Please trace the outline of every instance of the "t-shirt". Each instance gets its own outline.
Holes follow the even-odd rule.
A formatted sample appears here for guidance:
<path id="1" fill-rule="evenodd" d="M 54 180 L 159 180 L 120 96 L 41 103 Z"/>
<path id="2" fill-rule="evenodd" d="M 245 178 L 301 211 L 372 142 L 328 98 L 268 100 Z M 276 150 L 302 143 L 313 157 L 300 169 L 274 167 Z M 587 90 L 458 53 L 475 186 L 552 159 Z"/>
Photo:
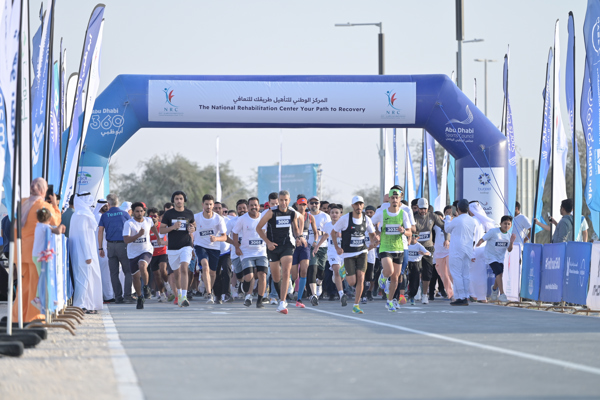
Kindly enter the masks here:
<path id="1" fill-rule="evenodd" d="M 402 209 L 397 212 L 393 213 L 388 210 L 387 211 L 388 216 L 393 217 L 395 217 L 399 215 L 400 211 L 403 211 L 403 226 L 405 230 L 407 230 L 411 229 L 412 223 L 410 222 L 410 218 L 407 218 L 407 213 L 402 210 Z M 383 223 L 383 209 L 379 208 L 371 219 L 372 224 L 374 225 L 378 225 L 382 223 Z"/>
<path id="2" fill-rule="evenodd" d="M 315 215 L 311 214 L 314 218 L 316 227 L 319 232 L 323 232 L 323 229 L 326 223 L 330 222 L 331 220 L 330 216 L 323 212 L 318 213 L 320 214 Z M 309 246 L 312 246 L 314 242 L 314 233 L 312 229 L 312 223 L 309 227 L 309 235 L 308 242 Z M 326 247 L 328 244 L 324 241 L 320 247 Z"/>
<path id="3" fill-rule="evenodd" d="M 51 229 L 50 225 L 37 222 L 34 233 L 34 240 L 32 252 L 32 257 L 36 258 L 40 256 L 40 253 L 46 249 L 47 241 L 47 231 Z"/>
<path id="4" fill-rule="evenodd" d="M 401 203 L 400 205 L 400 209 L 402 209 L 408 217 L 410 221 L 411 225 L 415 225 L 415 221 L 413 213 L 411 208 Z M 390 204 L 391 203 L 387 202 L 382 204 L 380 208 L 381 210 L 385 209 L 387 210 L 390 206 Z"/>
<path id="5" fill-rule="evenodd" d="M 529 219 L 522 214 L 517 215 L 519 216 L 514 217 L 513 222 L 513 231 L 516 235 L 515 243 L 522 244 L 524 243 L 524 239 L 527 237 L 528 231 L 531 227 L 531 223 L 530 223 Z"/>
<path id="6" fill-rule="evenodd" d="M 254 219 L 250 217 L 249 212 L 238 218 L 231 232 L 238 235 L 240 242 L 240 249 L 243 254 L 241 257 L 243 259 L 251 257 L 261 257 L 267 255 L 267 249 L 266 244 L 256 231 L 256 228 L 261 219 L 260 214 L 258 218 Z M 267 227 L 265 225 L 262 230 L 266 232 Z M 232 259 L 235 252 L 232 247 Z"/>
<path id="7" fill-rule="evenodd" d="M 418 252 L 428 252 L 428 251 L 421 243 L 417 242 L 416 244 L 410 244 L 408 247 L 408 261 L 411 262 L 417 262 L 421 261 L 423 255 Z"/>
<path id="8" fill-rule="evenodd" d="M 68 238 L 69 236 L 70 226 L 70 222 L 72 217 L 74 213 L 74 208 L 67 208 L 69 209 L 65 210 L 61 217 L 61 222 L 65 227 L 65 231 L 64 235 Z M 5 243 L 5 248 L 8 249 L 8 243 Z M 4 226 L 3 228 L 3 233 L 4 231 Z M 8 252 L 8 250 L 5 251 Z"/>
<path id="9" fill-rule="evenodd" d="M 449 250 L 444 247 L 445 236 L 445 232 L 437 226 L 433 227 L 435 233 L 434 252 L 434 259 L 438 259 L 443 258 L 449 255 Z"/>
<path id="10" fill-rule="evenodd" d="M 169 227 L 180 221 L 181 225 L 179 229 L 170 231 L 167 235 L 168 239 L 168 250 L 178 250 L 187 246 L 193 246 L 192 238 L 188 232 L 188 224 L 195 222 L 194 213 L 185 207 L 183 211 L 177 211 L 173 208 L 166 211 L 162 219 L 162 223 Z"/>
<path id="11" fill-rule="evenodd" d="M 327 244 L 327 253 L 328 257 L 338 257 L 338 255 L 333 242 L 331 233 L 334 227 L 333 223 L 330 221 L 324 225 L 323 230 L 327 235 L 328 233 Z M 340 236 L 338 236 L 337 239 L 338 246 L 341 248 L 342 243 L 341 239 L 342 240 Z"/>
<path id="12" fill-rule="evenodd" d="M 146 252 L 152 254 L 154 250 L 150 240 L 150 235 L 151 229 L 154 225 L 152 219 L 148 217 L 144 217 L 140 223 L 133 218 L 129 219 L 124 225 L 122 234 L 125 236 L 136 236 L 140 230 L 144 228 L 144 234 L 131 243 L 127 244 L 127 255 L 129 259 L 133 259 Z"/>
<path id="13" fill-rule="evenodd" d="M 196 230 L 194 234 L 194 245 L 200 246 L 207 249 L 221 250 L 220 242 L 211 242 L 210 236 L 220 236 L 223 234 L 227 233 L 227 229 L 225 221 L 223 217 L 213 212 L 212 218 L 205 218 L 202 211 L 194 215 L 196 223 Z"/>
<path id="14" fill-rule="evenodd" d="M 589 228 L 587 221 L 583 215 L 580 227 L 576 241 L 583 241 L 582 234 L 582 232 L 588 230 Z M 589 239 L 589 236 L 588 237 Z"/>
<path id="15" fill-rule="evenodd" d="M 231 253 L 231 260 L 239 258 L 235 251 L 235 247 L 226 242 L 221 242 L 220 251 L 221 249 L 221 255 Z M 232 236 L 232 232 L 235 225 L 240 217 L 234 216 L 236 217 L 229 217 L 226 221 L 226 233 L 229 238 L 233 237 Z"/>
<path id="16" fill-rule="evenodd" d="M 158 239 L 152 230 L 151 232 L 150 230 L 150 240 L 154 250 L 153 252 L 153 256 L 157 256 L 166 254 L 167 248 L 165 245 L 161 246 L 158 245 Z M 158 222 L 157 227 L 156 225 L 158 232 L 159 230 L 159 237 L 164 240 L 164 239 L 166 235 L 161 235 L 160 232 L 160 228 L 161 222 Z"/>
<path id="17" fill-rule="evenodd" d="M 504 233 L 498 228 L 492 228 L 483 236 L 483 240 L 486 241 L 484 252 L 484 256 L 486 264 L 490 264 L 494 262 L 504 263 L 505 255 L 510 242 L 511 232 Z"/>
<path id="18" fill-rule="evenodd" d="M 446 216 L 445 223 L 445 231 L 451 234 L 450 247 L 450 256 L 460 256 L 465 255 L 471 258 L 473 253 L 473 239 L 477 224 L 475 218 L 471 217 L 467 214 L 460 214 L 460 215 L 451 220 L 450 221 L 450 216 Z"/>
<path id="19" fill-rule="evenodd" d="M 117 207 L 112 207 L 106 212 L 101 216 L 100 220 L 98 225 L 104 227 L 106 234 L 106 240 L 110 242 L 111 241 L 123 241 L 123 229 L 125 222 L 132 218 L 127 212 L 126 212 Z"/>
<path id="20" fill-rule="evenodd" d="M 348 228 L 349 217 L 353 213 L 344 214 L 332 228 L 338 233 L 340 233 Z M 374 225 L 369 217 L 365 215 L 366 221 L 366 234 L 374 233 L 375 231 Z M 349 253 L 344 252 L 342 256 L 344 259 L 358 256 L 360 254 L 369 252 L 366 248 L 365 250 L 359 252 L 355 252 Z M 360 218 L 353 218 L 354 224 L 362 224 L 362 217 Z"/>

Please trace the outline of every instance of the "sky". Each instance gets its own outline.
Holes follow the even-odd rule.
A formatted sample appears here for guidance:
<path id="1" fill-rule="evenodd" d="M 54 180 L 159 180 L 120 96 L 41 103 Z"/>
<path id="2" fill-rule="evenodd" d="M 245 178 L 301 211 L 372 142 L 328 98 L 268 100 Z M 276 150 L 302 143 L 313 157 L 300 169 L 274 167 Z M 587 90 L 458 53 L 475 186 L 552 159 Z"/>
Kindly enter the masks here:
<path id="1" fill-rule="evenodd" d="M 356 27 L 334 27 L 335 23 L 382 23 L 385 36 L 385 75 L 450 74 L 456 69 L 455 4 L 453 0 L 404 1 L 305 0 L 301 2 L 266 1 L 227 1 L 173 0 L 169 1 L 105 0 L 105 22 L 102 49 L 100 93 L 119 74 L 273 75 L 374 75 L 378 73 L 378 28 L 374 26 Z M 582 32 L 587 2 L 583 0 L 521 0 L 487 1 L 464 0 L 465 39 L 484 39 L 483 43 L 463 43 L 463 91 L 474 100 L 474 78 L 478 84 L 477 105 L 483 110 L 484 65 L 473 61 L 477 57 L 499 60 L 488 64 L 488 116 L 495 125 L 500 126 L 503 104 L 502 81 L 502 61 L 510 44 L 509 86 L 517 151 L 520 156 L 538 159 L 543 103 L 542 95 L 548 51 L 553 44 L 555 20 L 560 19 L 562 115 L 566 116 L 564 85 L 568 12 L 574 12 L 576 36 L 576 100 L 580 99 L 585 52 Z M 215 163 L 215 139 L 221 137 L 220 162 L 229 161 L 235 173 L 252 186 L 257 167 L 276 164 L 279 159 L 279 137 L 283 135 L 283 164 L 321 163 L 323 198 L 347 204 L 357 189 L 379 185 L 379 129 L 141 129 L 112 157 L 111 166 L 118 173 L 132 173 L 141 162 L 155 155 L 181 154 L 202 166 Z M 61 36 L 67 51 L 67 76 L 78 69 L 86 26 L 96 2 L 85 0 L 56 0 L 55 33 L 55 55 Z M 29 4 L 32 36 L 39 25 L 38 13 L 41 1 L 33 0 Z M 348 168 L 342 156 L 350 152 L 361 154 L 361 165 Z M 409 140 L 420 140 L 422 130 L 409 130 Z M 421 156 L 413 152 L 413 160 Z"/>

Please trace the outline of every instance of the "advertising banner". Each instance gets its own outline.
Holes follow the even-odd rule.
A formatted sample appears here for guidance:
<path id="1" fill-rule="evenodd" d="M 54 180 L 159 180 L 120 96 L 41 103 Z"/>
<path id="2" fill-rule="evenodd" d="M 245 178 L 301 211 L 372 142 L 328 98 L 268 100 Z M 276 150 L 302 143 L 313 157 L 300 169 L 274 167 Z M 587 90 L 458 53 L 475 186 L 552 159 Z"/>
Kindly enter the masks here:
<path id="1" fill-rule="evenodd" d="M 318 195 L 318 172 L 320 168 L 320 164 L 305 164 L 301 165 L 282 165 L 281 188 L 290 192 L 290 206 L 295 201 L 297 194 L 304 194 L 309 198 L 314 195 Z M 258 167 L 258 177 L 257 188 L 259 200 L 263 203 L 267 202 L 269 193 L 279 191 L 279 165 Z"/>
<path id="2" fill-rule="evenodd" d="M 590 263 L 592 247 L 592 243 L 574 242 L 567 242 L 566 255 L 565 272 L 563 284 L 563 299 L 565 302 L 584 305 L 586 301 L 590 269 Z"/>
<path id="3" fill-rule="evenodd" d="M 505 208 L 502 200 L 504 191 L 504 168 L 500 167 L 494 168 L 464 168 L 463 173 L 463 197 L 471 201 L 476 200 L 480 203 L 487 215 L 495 221 L 500 221 L 501 217 L 506 214 L 504 212 Z"/>
<path id="4" fill-rule="evenodd" d="M 543 245 L 539 244 L 525 243 L 523 248 L 522 257 L 521 291 L 521 297 L 527 299 L 536 301 L 539 300 L 540 288 L 540 282 L 542 259 Z"/>
<path id="5" fill-rule="evenodd" d="M 562 301 L 562 293 L 564 272 L 565 256 L 567 243 L 543 244 L 542 258 L 541 279 L 540 300 L 544 302 L 558 302 Z"/>
<path id="6" fill-rule="evenodd" d="M 520 261 L 521 255 L 521 249 L 519 244 L 514 244 L 511 252 L 506 252 L 504 261 L 503 284 L 505 293 L 509 301 L 520 301 L 520 286 L 521 265 Z"/>
<path id="7" fill-rule="evenodd" d="M 346 124 L 352 123 L 371 124 L 391 123 L 410 124 L 415 123 L 416 109 L 416 82 L 398 82 L 394 83 L 372 82 L 364 83 L 330 82 L 248 81 L 200 81 L 178 80 L 148 80 L 148 120 L 161 122 L 249 123 Z"/>
<path id="8" fill-rule="evenodd" d="M 98 197 L 103 196 L 103 190 L 101 191 L 97 190 L 100 188 L 104 189 L 104 184 L 103 180 L 105 170 L 101 167 L 83 167 L 78 170 L 78 174 L 77 187 L 79 193 L 83 193 L 90 192 L 96 201 Z"/>
<path id="9" fill-rule="evenodd" d="M 600 242 L 596 241 L 592 245 L 590 268 L 589 281 L 589 288 L 587 296 L 586 303 L 587 307 L 593 310 L 600 310 Z"/>

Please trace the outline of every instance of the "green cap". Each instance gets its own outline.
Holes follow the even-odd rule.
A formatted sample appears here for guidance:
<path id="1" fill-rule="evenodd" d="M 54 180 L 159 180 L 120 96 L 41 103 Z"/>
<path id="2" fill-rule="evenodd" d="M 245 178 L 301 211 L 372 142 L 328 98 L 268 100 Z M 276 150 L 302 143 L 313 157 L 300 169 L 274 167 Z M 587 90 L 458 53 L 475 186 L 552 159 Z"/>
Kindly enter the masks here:
<path id="1" fill-rule="evenodd" d="M 401 195 L 402 192 L 399 189 L 391 188 L 389 192 L 389 196 L 392 197 L 394 195 L 402 196 Z"/>

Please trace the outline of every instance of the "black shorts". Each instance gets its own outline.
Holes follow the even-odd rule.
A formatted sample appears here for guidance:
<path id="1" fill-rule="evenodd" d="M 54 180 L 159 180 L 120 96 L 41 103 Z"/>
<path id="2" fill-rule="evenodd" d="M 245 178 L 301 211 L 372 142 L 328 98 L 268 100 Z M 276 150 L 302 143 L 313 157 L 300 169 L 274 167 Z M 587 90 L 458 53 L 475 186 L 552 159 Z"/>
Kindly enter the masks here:
<path id="1" fill-rule="evenodd" d="M 151 261 L 149 265 L 151 271 L 158 271 L 160 263 L 168 263 L 168 258 L 167 254 L 163 254 L 161 255 L 153 256 Z"/>
<path id="2" fill-rule="evenodd" d="M 395 264 L 402 265 L 404 253 L 396 253 L 382 252 L 378 254 L 381 260 L 385 258 L 391 258 L 393 263 Z"/>
<path id="3" fill-rule="evenodd" d="M 497 276 L 503 273 L 504 268 L 503 263 L 495 262 L 493 262 L 489 264 L 489 266 L 492 270 L 495 276 Z"/>
<path id="4" fill-rule="evenodd" d="M 295 248 L 295 246 L 290 243 L 285 243 L 287 244 L 279 245 L 272 251 L 267 249 L 267 256 L 270 262 L 277 262 L 281 260 L 281 258 L 288 256 L 293 256 Z"/>
<path id="5" fill-rule="evenodd" d="M 132 259 L 129 259 L 130 266 L 131 272 L 132 275 L 138 272 L 139 270 L 139 261 L 145 261 L 148 265 L 152 258 L 152 254 L 148 252 L 146 252 Z"/>
<path id="6" fill-rule="evenodd" d="M 207 249 L 203 247 L 195 245 L 194 247 L 198 261 L 199 265 L 203 259 L 207 259 L 208 264 L 211 271 L 216 271 L 219 264 L 220 250 L 216 249 Z"/>

